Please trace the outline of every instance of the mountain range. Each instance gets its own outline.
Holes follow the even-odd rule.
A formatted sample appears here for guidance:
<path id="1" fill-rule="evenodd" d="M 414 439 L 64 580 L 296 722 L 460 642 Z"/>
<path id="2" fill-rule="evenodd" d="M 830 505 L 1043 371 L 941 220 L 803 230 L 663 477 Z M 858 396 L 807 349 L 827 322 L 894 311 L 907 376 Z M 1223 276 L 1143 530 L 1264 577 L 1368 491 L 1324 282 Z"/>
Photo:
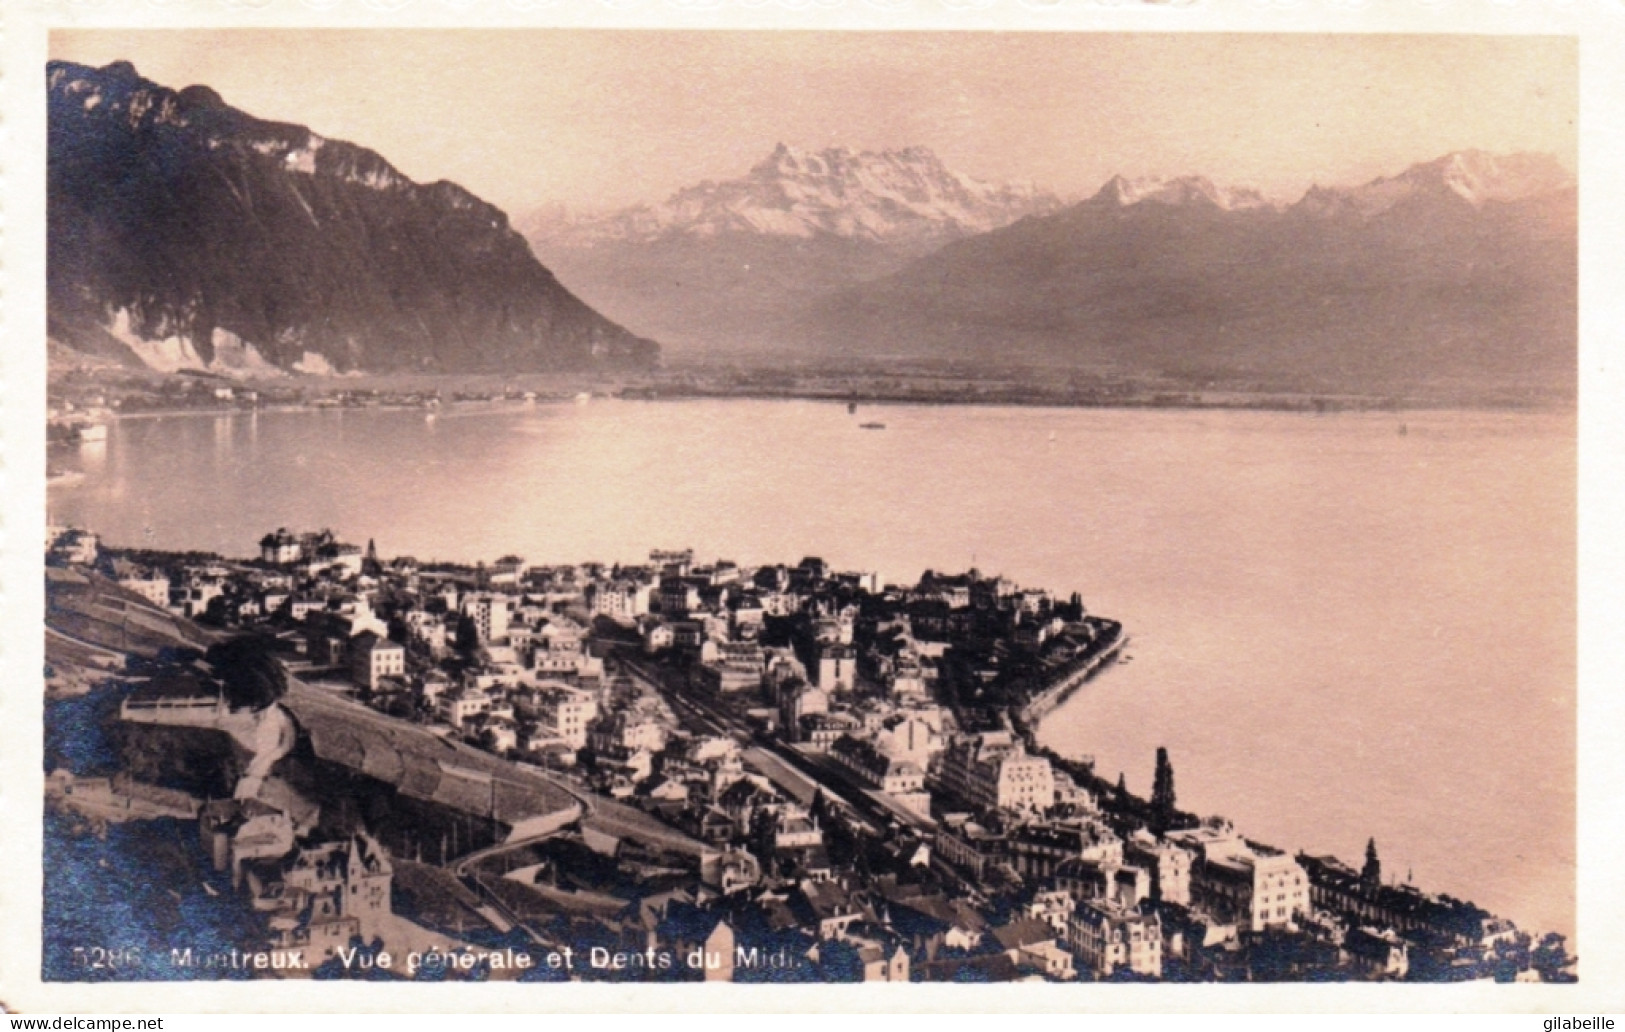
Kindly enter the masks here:
<path id="1" fill-rule="evenodd" d="M 1273 203 L 1253 189 L 1217 185 L 1202 176 L 1132 180 L 1114 176 L 1093 196 L 1066 207 L 1041 189 L 982 186 L 967 205 L 955 185 L 966 181 L 921 147 L 879 155 L 799 155 L 782 147 L 740 180 L 682 190 L 664 205 L 567 223 L 557 218 L 525 223 L 535 248 L 593 303 L 637 328 L 683 345 L 717 344 L 829 359 L 935 358 L 983 364 L 1058 366 L 1129 378 L 1171 379 L 1202 386 L 1360 393 L 1473 393 L 1519 391 L 1573 393 L 1576 349 L 1576 194 L 1573 176 L 1551 156 L 1460 151 L 1357 186 L 1313 186 L 1294 204 Z M 906 207 L 892 198 L 891 182 L 846 171 L 881 167 L 911 186 Z"/>
<path id="2" fill-rule="evenodd" d="M 648 365 L 659 349 L 600 315 L 562 286 L 498 210 L 452 182 L 415 183 L 373 151 L 289 124 L 264 121 L 229 106 L 206 85 L 176 91 L 146 80 L 126 61 L 99 68 L 55 61 L 48 64 L 48 331 L 53 341 L 79 351 L 167 370 L 194 368 L 252 372 L 437 371 L 524 371 Z"/>
<path id="3" fill-rule="evenodd" d="M 588 299 L 607 304 L 630 325 L 670 343 L 698 350 L 732 347 L 759 350 L 799 310 L 834 291 L 893 272 L 946 243 L 988 232 L 1027 216 L 1057 211 L 1064 206 L 1055 195 L 1029 184 L 991 184 L 951 170 L 927 147 L 859 153 L 840 147 L 807 153 L 781 144 L 742 177 L 684 187 L 662 203 L 573 218 L 558 211 L 535 213 L 519 223 L 539 255 Z"/>
<path id="4" fill-rule="evenodd" d="M 782 144 L 741 178 L 686 187 L 659 205 L 639 205 L 605 215 L 572 220 L 556 214 L 530 221 L 531 230 L 578 247 L 623 243 L 646 244 L 675 237 L 714 238 L 740 234 L 807 239 L 838 237 L 923 253 L 947 241 L 993 230 L 1027 215 L 1059 210 L 1059 198 L 1030 184 L 990 184 L 951 170 L 927 147 L 878 152 L 856 152 L 838 147 L 806 153 Z"/>
<path id="5" fill-rule="evenodd" d="M 516 231 L 504 213 L 451 182 L 415 183 L 370 149 L 236 111 L 205 85 L 175 91 L 144 79 L 125 61 L 98 68 L 56 61 L 48 65 L 49 334 L 54 348 L 168 370 L 194 368 L 239 373 L 383 371 L 500 372 L 645 368 L 659 359 L 658 339 L 687 354 L 868 364 L 896 359 L 949 360 L 987 368 L 1042 367 L 1205 388 L 1461 396 L 1575 391 L 1577 196 L 1573 176 L 1551 156 L 1460 151 L 1360 185 L 1314 187 L 1290 205 L 1198 176 L 1112 180 L 1074 204 L 1034 185 L 987 183 L 953 170 L 928 149 L 798 151 L 782 144 L 740 177 L 682 188 L 662 202 L 599 215 L 530 214 Z"/>
<path id="6" fill-rule="evenodd" d="M 836 351 L 880 347 L 976 360 L 1081 366 L 1116 375 L 1171 377 L 1191 383 L 1333 392 L 1498 393 L 1522 388 L 1572 392 L 1576 351 L 1575 192 L 1557 162 L 1533 156 L 1502 157 L 1458 153 L 1349 190 L 1316 189 L 1286 208 L 1216 201 L 1204 181 L 1187 179 L 1135 197 L 1114 180 L 1094 197 L 1057 215 L 1028 221 L 946 247 L 892 274 L 829 295 L 799 317 L 802 340 Z"/>

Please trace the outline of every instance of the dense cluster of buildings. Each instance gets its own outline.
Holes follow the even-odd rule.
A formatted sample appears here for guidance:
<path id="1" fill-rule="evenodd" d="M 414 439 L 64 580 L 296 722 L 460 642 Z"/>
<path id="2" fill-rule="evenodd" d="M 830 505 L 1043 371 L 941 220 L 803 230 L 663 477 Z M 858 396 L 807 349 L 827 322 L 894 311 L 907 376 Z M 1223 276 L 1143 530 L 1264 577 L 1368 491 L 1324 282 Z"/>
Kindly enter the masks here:
<path id="1" fill-rule="evenodd" d="M 864 976 L 883 979 L 1405 977 L 1422 966 L 1428 977 L 1478 977 L 1521 948 L 1528 972 L 1529 939 L 1473 906 L 1354 872 L 1331 857 L 1293 855 L 1244 836 L 1227 822 L 1149 804 L 1036 747 L 1018 715 L 1036 695 L 1076 679 L 1121 645 L 1120 628 L 1070 601 L 973 571 L 893 586 L 872 573 L 837 572 L 818 558 L 753 568 L 723 560 L 700 564 L 689 551 L 655 551 L 644 565 L 535 566 L 514 555 L 472 567 L 380 558 L 374 549 L 280 529 L 263 537 L 256 561 L 130 553 L 103 554 L 80 532 L 59 531 L 50 544 L 58 561 L 98 565 L 125 588 L 175 613 L 272 638 L 288 669 L 303 681 L 572 782 L 584 793 L 635 809 L 702 845 L 689 871 L 583 831 L 581 846 L 640 873 L 645 889 L 595 888 L 645 914 L 688 908 L 726 916 L 730 936 L 794 944 L 797 957 L 830 957 L 849 946 Z M 388 855 L 377 844 L 348 839 L 306 859 L 293 829 L 229 807 L 204 814 L 205 835 L 261 819 L 268 855 L 221 858 L 248 877 L 258 907 L 325 915 L 319 930 L 306 919 L 298 934 L 334 936 L 377 919 L 364 899 L 389 877 Z M 554 894 L 584 885 L 568 850 L 536 866 Z M 599 915 L 595 934 L 631 934 L 623 922 Z"/>
<path id="2" fill-rule="evenodd" d="M 356 941 L 371 942 L 389 935 L 393 865 L 389 854 L 375 838 L 361 830 L 345 836 L 312 836 L 312 826 L 295 827 L 298 817 L 255 798 L 210 801 L 199 816 L 199 835 L 217 871 L 230 871 L 234 887 L 246 892 L 253 908 L 265 917 L 273 950 L 300 952 L 318 964 Z"/>

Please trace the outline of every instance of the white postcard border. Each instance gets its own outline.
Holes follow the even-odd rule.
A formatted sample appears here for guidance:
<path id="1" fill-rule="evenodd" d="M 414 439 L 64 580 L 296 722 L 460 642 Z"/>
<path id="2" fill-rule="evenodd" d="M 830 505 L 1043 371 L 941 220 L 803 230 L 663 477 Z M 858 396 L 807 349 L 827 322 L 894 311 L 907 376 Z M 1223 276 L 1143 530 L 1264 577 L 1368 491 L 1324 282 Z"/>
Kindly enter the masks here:
<path id="1" fill-rule="evenodd" d="M 0 299 L 5 345 L 0 357 L 0 481 L 4 498 L 0 564 L 0 890 L 0 1005 L 15 1012 L 341 1011 L 345 1012 L 632 1011 L 1387 1012 L 1456 1011 L 1577 1013 L 1625 1010 L 1625 748 L 1625 404 L 1625 188 L 1625 1 L 1501 2 L 1494 0 L 1094 3 L 1071 0 L 691 0 L 508 0 L 235 0 L 84 1 L 6 5 L 0 65 L 0 211 L 3 230 Z M 1199 985 L 797 986 L 418 984 L 311 982 L 81 984 L 41 982 L 42 635 L 41 541 L 45 514 L 44 89 L 47 33 L 53 28 L 308 27 L 528 27 L 1199 32 L 1495 33 L 1573 35 L 1581 42 L 1580 212 L 1579 803 L 1576 985 Z"/>

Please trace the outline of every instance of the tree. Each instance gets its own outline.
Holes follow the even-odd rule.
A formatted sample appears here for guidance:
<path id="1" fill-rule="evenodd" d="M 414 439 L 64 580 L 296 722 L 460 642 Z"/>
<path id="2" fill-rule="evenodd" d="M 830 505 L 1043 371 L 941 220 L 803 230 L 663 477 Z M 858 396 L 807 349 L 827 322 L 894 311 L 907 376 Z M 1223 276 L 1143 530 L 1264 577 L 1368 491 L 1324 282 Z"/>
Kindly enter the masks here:
<path id="1" fill-rule="evenodd" d="M 830 814 L 829 805 L 821 786 L 815 789 L 814 795 L 809 804 L 808 812 L 810 817 L 817 823 L 821 825 L 829 823 Z"/>
<path id="2" fill-rule="evenodd" d="M 1577 980 L 1572 970 L 1577 960 L 1567 952 L 1565 936 L 1557 933 L 1548 933 L 1530 953 L 1530 966 L 1538 972 L 1544 981 L 1553 982 L 1572 982 Z"/>
<path id="3" fill-rule="evenodd" d="M 476 624 L 470 616 L 464 614 L 459 616 L 454 637 L 454 646 L 457 651 L 466 655 L 471 654 L 480 647 L 479 633 Z"/>
<path id="4" fill-rule="evenodd" d="M 1174 806 L 1175 800 L 1173 773 L 1167 749 L 1160 746 L 1156 752 L 1156 759 L 1153 783 L 1152 802 L 1159 808 L 1170 809 Z"/>
<path id="5" fill-rule="evenodd" d="M 1150 803 L 1150 825 L 1152 830 L 1160 834 L 1172 826 L 1176 812 L 1176 801 L 1174 785 L 1174 773 L 1165 747 L 1159 747 L 1156 756 L 1156 765 Z"/>
<path id="6" fill-rule="evenodd" d="M 1381 883 L 1381 866 L 1373 836 L 1368 841 L 1363 869 L 1360 876 L 1362 884 L 1367 887 L 1378 887 Z"/>
<path id="7" fill-rule="evenodd" d="M 280 699 L 287 691 L 287 680 L 284 668 L 274 655 L 275 640 L 266 636 L 251 636 L 230 639 L 211 646 L 206 654 L 206 660 L 220 678 L 228 704 L 234 709 L 261 709 Z"/>

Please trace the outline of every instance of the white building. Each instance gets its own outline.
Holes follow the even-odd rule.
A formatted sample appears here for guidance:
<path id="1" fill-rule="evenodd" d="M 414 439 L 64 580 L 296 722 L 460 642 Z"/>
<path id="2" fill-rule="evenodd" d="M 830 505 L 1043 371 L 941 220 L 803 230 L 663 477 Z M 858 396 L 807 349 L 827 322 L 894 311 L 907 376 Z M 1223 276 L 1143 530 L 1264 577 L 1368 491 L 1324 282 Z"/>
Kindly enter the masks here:
<path id="1" fill-rule="evenodd" d="M 491 708 L 491 697 L 482 689 L 465 687 L 441 694 L 438 702 L 440 718 L 455 728 L 461 730 L 466 722 L 475 716 L 489 712 Z"/>
<path id="2" fill-rule="evenodd" d="M 1254 931 L 1295 926 L 1298 918 L 1310 911 L 1309 878 L 1295 858 L 1279 850 L 1244 839 L 1227 824 L 1211 822 L 1198 828 L 1171 832 L 1166 836 L 1170 841 L 1191 851 L 1197 858 L 1191 867 L 1189 892 L 1191 905 L 1239 928 Z"/>
<path id="3" fill-rule="evenodd" d="M 535 718 L 558 738 L 577 749 L 587 746 L 588 726 L 597 714 L 597 704 L 591 693 L 554 682 L 541 684 L 530 696 Z"/>
<path id="4" fill-rule="evenodd" d="M 369 631 L 361 634 L 351 641 L 348 651 L 351 664 L 351 676 L 355 683 L 370 690 L 377 690 L 382 680 L 386 678 L 402 678 L 405 673 L 405 648 L 400 644 Z"/>
<path id="5" fill-rule="evenodd" d="M 596 583 L 589 587 L 586 593 L 586 599 L 589 610 L 595 615 L 601 615 L 622 623 L 629 623 L 650 612 L 651 585 L 626 579 Z"/>
<path id="6" fill-rule="evenodd" d="M 1055 785 L 1052 768 L 1046 758 L 1031 755 L 1009 732 L 989 732 L 957 744 L 944 753 L 940 768 L 941 781 L 945 787 L 965 800 L 983 808 L 1042 812 L 1055 804 Z"/>
<path id="7" fill-rule="evenodd" d="M 847 644 L 832 644 L 821 647 L 814 670 L 815 680 L 818 687 L 828 692 L 850 691 L 854 686 L 856 671 L 856 652 Z"/>
<path id="8" fill-rule="evenodd" d="M 486 593 L 470 594 L 462 600 L 461 613 L 472 621 L 479 644 L 502 642 L 507 639 L 509 626 L 513 610 L 513 600 L 505 596 Z"/>
<path id="9" fill-rule="evenodd" d="M 121 578 L 118 582 L 119 586 L 140 596 L 160 607 L 167 606 L 170 600 L 170 582 L 167 576 L 155 572 L 144 576 L 132 576 Z"/>

